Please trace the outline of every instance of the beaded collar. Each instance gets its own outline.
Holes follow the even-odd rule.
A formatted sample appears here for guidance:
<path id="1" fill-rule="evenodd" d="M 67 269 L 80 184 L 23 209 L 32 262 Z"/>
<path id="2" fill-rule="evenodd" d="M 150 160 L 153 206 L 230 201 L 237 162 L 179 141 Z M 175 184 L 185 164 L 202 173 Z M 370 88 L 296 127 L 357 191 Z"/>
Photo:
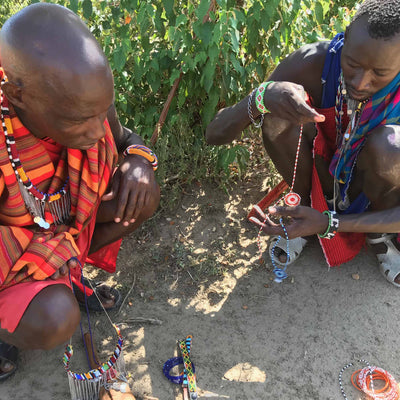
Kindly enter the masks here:
<path id="1" fill-rule="evenodd" d="M 35 224 L 44 229 L 49 229 L 51 222 L 46 221 L 45 214 L 46 209 L 51 215 L 55 225 L 61 224 L 65 224 L 69 219 L 71 207 L 71 200 L 70 193 L 68 189 L 69 185 L 69 176 L 66 180 L 61 189 L 57 192 L 52 194 L 44 193 L 37 188 L 31 181 L 27 175 L 21 163 L 18 153 L 11 120 L 8 101 L 0 87 L 0 100 L 1 106 L 0 117 L 5 138 L 9 159 L 17 179 L 22 197 L 28 210 L 32 216 Z M 1 85 L 7 80 L 4 75 L 1 81 Z"/>

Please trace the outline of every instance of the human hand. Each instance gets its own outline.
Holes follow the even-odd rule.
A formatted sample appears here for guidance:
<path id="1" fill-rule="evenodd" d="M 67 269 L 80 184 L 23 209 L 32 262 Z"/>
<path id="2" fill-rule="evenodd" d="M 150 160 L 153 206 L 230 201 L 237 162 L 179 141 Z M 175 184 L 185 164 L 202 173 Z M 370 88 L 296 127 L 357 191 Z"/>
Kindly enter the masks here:
<path id="1" fill-rule="evenodd" d="M 253 207 L 256 212 L 256 217 L 251 217 L 250 221 L 261 228 L 266 234 L 274 236 L 285 236 L 282 226 L 278 223 L 273 222 L 270 217 L 271 216 L 283 217 L 287 219 L 285 223 L 285 228 L 289 239 L 317 234 L 322 234 L 326 231 L 329 221 L 329 217 L 326 215 L 310 207 L 302 206 L 291 207 L 289 206 L 275 206 L 268 209 L 269 217 L 257 205 Z"/>
<path id="2" fill-rule="evenodd" d="M 78 260 L 76 258 L 72 258 L 69 260 L 64 264 L 56 271 L 50 276 L 51 279 L 56 280 L 63 276 L 65 276 L 69 273 L 69 269 L 77 267 L 79 264 Z"/>
<path id="3" fill-rule="evenodd" d="M 277 81 L 269 84 L 267 87 L 264 100 L 265 105 L 273 115 L 289 121 L 296 124 L 303 124 L 309 122 L 322 122 L 325 120 L 325 116 L 319 113 L 307 104 L 308 96 L 303 86 L 291 82 L 281 81 Z"/>
<path id="4" fill-rule="evenodd" d="M 151 163 L 144 158 L 138 155 L 127 155 L 124 159 L 113 176 L 111 190 L 102 197 L 102 201 L 108 201 L 114 199 L 117 201 L 117 208 L 115 212 L 114 220 L 117 224 L 122 221 L 123 225 L 127 226 L 131 223 L 135 222 L 141 212 L 147 205 L 153 195 L 153 191 L 156 186 L 154 173 Z"/>

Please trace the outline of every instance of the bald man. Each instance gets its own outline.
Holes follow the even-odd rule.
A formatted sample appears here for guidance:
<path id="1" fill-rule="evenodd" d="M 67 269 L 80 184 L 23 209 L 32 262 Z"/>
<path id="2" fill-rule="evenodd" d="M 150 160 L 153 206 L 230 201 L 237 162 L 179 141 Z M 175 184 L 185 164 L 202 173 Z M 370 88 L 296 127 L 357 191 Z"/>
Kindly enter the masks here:
<path id="1" fill-rule="evenodd" d="M 0 30 L 1 121 L 0 134 L 0 380 L 10 376 L 16 369 L 16 349 L 50 349 L 68 340 L 73 334 L 80 319 L 79 305 L 71 289 L 69 271 L 75 279 L 79 274 L 79 264 L 84 264 L 87 255 L 93 254 L 133 231 L 154 213 L 159 203 L 159 188 L 155 180 L 156 158 L 149 148 L 144 147 L 141 138 L 120 124 L 114 106 L 113 75 L 106 58 L 96 40 L 82 21 L 71 11 L 58 5 L 39 3 L 27 7 L 9 19 Z M 112 306 L 115 299 L 105 290 L 103 297 L 105 307 Z"/>

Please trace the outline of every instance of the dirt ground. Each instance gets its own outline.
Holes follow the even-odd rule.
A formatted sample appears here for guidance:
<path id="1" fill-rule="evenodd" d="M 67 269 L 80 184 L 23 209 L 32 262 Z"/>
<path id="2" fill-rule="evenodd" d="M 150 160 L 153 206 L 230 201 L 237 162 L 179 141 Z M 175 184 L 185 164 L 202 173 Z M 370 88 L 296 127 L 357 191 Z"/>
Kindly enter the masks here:
<path id="1" fill-rule="evenodd" d="M 350 385 L 350 375 L 357 368 L 366 366 L 356 362 L 362 358 L 389 371 L 396 379 L 400 379 L 400 365 L 398 361 L 400 296 L 398 289 L 386 282 L 380 274 L 374 257 L 367 249 L 349 263 L 338 268 L 328 269 L 317 240 L 311 240 L 296 263 L 288 267 L 289 277 L 282 283 L 274 283 L 270 259 L 260 265 L 257 243 L 257 229 L 245 220 L 252 205 L 264 196 L 265 184 L 260 173 L 245 178 L 225 191 L 213 185 L 193 185 L 184 189 L 181 199 L 171 211 L 160 212 L 138 232 L 124 240 L 118 260 L 117 273 L 111 276 L 89 268 L 90 276 L 118 286 L 125 301 L 122 310 L 110 312 L 111 321 L 119 324 L 125 341 L 124 348 L 126 368 L 130 375 L 129 382 L 137 399 L 183 399 L 181 387 L 170 382 L 163 375 L 163 362 L 178 354 L 176 341 L 191 334 L 193 338 L 191 356 L 196 369 L 199 398 L 243 400 L 252 399 L 342 399 L 337 376 L 340 370 L 351 361 L 356 363 L 343 373 L 343 383 L 348 399 L 361 399 L 360 394 Z M 51 351 L 21 351 L 18 371 L 12 378 L 0 384 L 0 400 L 33 400 L 70 400 L 68 381 L 61 360 L 65 348 L 61 346 Z M 92 314 L 90 318 L 101 357 L 105 360 L 115 345 L 110 322 L 105 314 Z M 82 358 L 80 332 L 71 340 L 76 350 L 70 365 L 76 370 L 88 370 Z M 260 247 L 267 249 L 268 238 L 263 236 Z"/>

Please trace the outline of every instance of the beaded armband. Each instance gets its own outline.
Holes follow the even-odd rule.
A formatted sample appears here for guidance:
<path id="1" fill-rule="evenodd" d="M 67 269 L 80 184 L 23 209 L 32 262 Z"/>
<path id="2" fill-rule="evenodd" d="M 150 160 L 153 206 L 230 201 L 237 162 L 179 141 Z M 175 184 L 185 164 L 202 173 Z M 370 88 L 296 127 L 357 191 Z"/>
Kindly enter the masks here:
<path id="1" fill-rule="evenodd" d="M 260 112 L 262 114 L 270 113 L 270 112 L 266 107 L 264 103 L 264 97 L 265 91 L 269 84 L 273 83 L 273 81 L 269 81 L 267 82 L 263 82 L 257 89 L 255 96 L 255 103 L 257 108 Z"/>
<path id="2" fill-rule="evenodd" d="M 260 120 L 257 122 L 253 115 L 252 110 L 252 100 L 257 91 L 257 88 L 253 90 L 249 97 L 248 104 L 248 115 L 251 121 L 256 128 L 261 128 L 263 124 L 264 118 L 264 114 L 260 114 Z"/>
<path id="3" fill-rule="evenodd" d="M 334 211 L 330 211 L 328 210 L 323 212 L 323 214 L 327 215 L 329 219 L 328 224 L 327 230 L 322 234 L 317 235 L 321 238 L 332 239 L 336 234 L 338 230 L 339 226 L 339 220 L 340 219 L 336 218 L 337 213 Z"/>
<path id="4" fill-rule="evenodd" d="M 154 171 L 158 168 L 158 161 L 157 157 L 153 151 L 147 147 L 143 145 L 134 144 L 129 146 L 124 150 L 123 155 L 125 156 L 130 155 L 134 155 L 134 154 L 142 156 L 150 162 L 152 166 Z"/>

